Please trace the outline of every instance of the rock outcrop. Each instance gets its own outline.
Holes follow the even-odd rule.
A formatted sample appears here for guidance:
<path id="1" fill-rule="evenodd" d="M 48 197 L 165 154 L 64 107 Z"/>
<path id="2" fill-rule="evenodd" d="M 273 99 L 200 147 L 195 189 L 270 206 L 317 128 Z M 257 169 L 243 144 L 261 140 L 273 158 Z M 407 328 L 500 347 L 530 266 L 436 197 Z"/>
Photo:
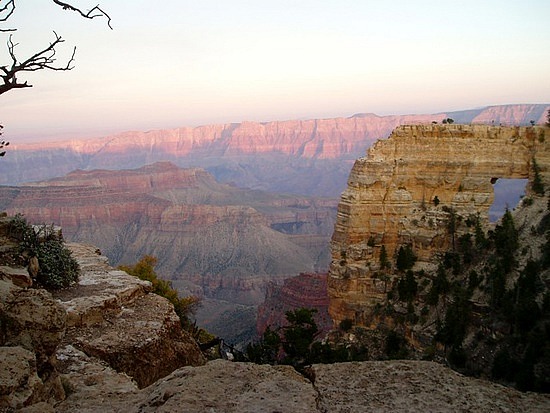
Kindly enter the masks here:
<path id="1" fill-rule="evenodd" d="M 77 285 L 55 292 L 54 296 L 67 311 L 67 330 L 62 344 L 73 346 L 88 355 L 107 362 L 112 368 L 133 378 L 140 387 L 147 386 L 181 366 L 203 364 L 205 360 L 196 343 L 187 332 L 182 330 L 179 318 L 176 314 L 172 305 L 165 299 L 155 294 L 149 294 L 151 287 L 149 282 L 140 280 L 122 271 L 114 270 L 107 264 L 105 257 L 97 254 L 95 247 L 78 244 L 68 244 L 81 268 L 81 275 Z"/>
<path id="2" fill-rule="evenodd" d="M 169 374 L 180 366 L 205 364 L 205 359 L 194 339 L 183 330 L 173 307 L 166 299 L 151 293 L 150 283 L 111 268 L 95 247 L 75 244 L 69 246 L 82 271 L 77 285 L 51 293 L 39 288 L 20 287 L 12 281 L 18 280 L 24 269 L 14 266 L 19 259 L 17 247 L 6 235 L 7 218 L 0 219 L 0 242 L 3 265 L 0 280 L 0 411 L 10 411 L 37 404 L 36 411 L 48 411 L 43 402 L 53 405 L 75 391 L 86 393 L 91 385 L 96 397 L 100 388 L 115 393 L 133 392 Z"/>
<path id="3" fill-rule="evenodd" d="M 381 256 L 384 249 L 388 260 L 392 260 L 401 246 L 409 245 L 420 260 L 429 263 L 436 253 L 444 251 L 451 246 L 453 239 L 449 232 L 449 219 L 466 220 L 479 218 L 482 225 L 488 224 L 488 212 L 493 200 L 493 183 L 499 178 L 527 178 L 532 182 L 536 174 L 546 182 L 550 160 L 550 127 L 499 127 L 479 125 L 418 125 L 398 127 L 387 140 L 380 141 L 370 148 L 366 157 L 357 160 L 350 174 L 346 191 L 342 195 L 331 246 L 333 259 L 328 280 L 328 288 L 330 299 L 330 313 L 336 324 L 346 318 L 368 326 L 373 307 L 384 304 L 389 280 L 384 275 Z"/>
<path id="4" fill-rule="evenodd" d="M 202 412 L 280 412 L 313 413 L 330 412 L 341 413 L 355 411 L 400 412 L 420 411 L 443 412 L 471 411 L 497 412 L 540 412 L 550 409 L 550 399 L 548 395 L 524 393 L 492 383 L 463 376 L 436 363 L 408 361 L 361 362 L 311 366 L 308 375 L 312 381 L 306 379 L 288 366 L 274 366 L 216 360 L 201 367 L 186 367 L 178 370 L 141 391 L 112 393 L 105 395 L 80 394 L 77 390 L 55 409 L 60 412 L 78 411 L 83 413 L 104 412 Z"/>

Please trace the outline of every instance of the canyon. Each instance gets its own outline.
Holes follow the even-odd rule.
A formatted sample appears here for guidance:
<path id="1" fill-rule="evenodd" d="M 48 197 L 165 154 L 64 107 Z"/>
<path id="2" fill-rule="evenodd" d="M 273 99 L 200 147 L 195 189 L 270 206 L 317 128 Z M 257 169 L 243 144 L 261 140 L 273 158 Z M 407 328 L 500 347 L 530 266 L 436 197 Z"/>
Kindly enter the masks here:
<path id="1" fill-rule="evenodd" d="M 0 369 L 0 410 L 26 413 L 81 412 L 197 412 L 212 411 L 235 412 L 280 411 L 305 412 L 342 412 L 372 410 L 383 412 L 408 411 L 515 411 L 536 412 L 550 409 L 550 396 L 541 394 L 525 393 L 483 380 L 466 377 L 434 362 L 398 360 L 380 362 L 373 361 L 311 366 L 304 377 L 289 366 L 258 365 L 219 359 L 207 362 L 191 338 L 179 329 L 173 309 L 165 299 L 150 293 L 150 284 L 108 266 L 106 257 L 99 255 L 95 247 L 78 244 L 68 244 L 81 269 L 79 283 L 53 295 L 41 289 L 17 287 L 5 265 L 0 271 L 0 315 L 11 322 L 2 325 L 0 364 L 10 367 Z M 18 275 L 27 272 L 18 268 Z M 4 252 L 8 244 L 2 242 Z"/>
<path id="2" fill-rule="evenodd" d="M 79 170 L 62 177 L 34 183 L 0 188 L 0 209 L 46 217 L 63 223 L 63 233 L 75 237 L 78 231 L 107 239 L 107 251 L 118 259 L 136 259 L 124 246 L 133 244 L 141 254 L 148 245 L 161 262 L 192 248 L 194 243 L 212 256 L 193 256 L 183 277 L 172 279 L 178 288 L 228 302 L 235 299 L 242 307 L 256 302 L 267 288 L 267 300 L 261 308 L 258 328 L 280 322 L 282 313 L 299 305 L 301 296 L 325 318 L 327 309 L 336 326 L 349 319 L 356 329 L 337 332 L 350 341 L 357 340 L 359 331 L 384 327 L 401 332 L 404 319 L 404 338 L 423 352 L 410 357 L 436 359 L 443 346 L 432 341 L 439 319 L 458 299 L 449 292 L 430 309 L 426 307 L 428 286 L 434 285 L 437 262 L 455 246 L 455 240 L 478 226 L 488 234 L 497 229 L 488 219 L 495 181 L 506 177 L 527 179 L 526 195 L 512 214 L 518 229 L 518 270 L 508 284 L 518 286 L 530 259 L 541 261 L 547 248 L 549 191 L 536 189 L 536 183 L 548 188 L 550 184 L 550 128 L 538 126 L 447 125 L 431 124 L 398 126 L 387 140 L 378 141 L 354 165 L 338 206 L 335 225 L 326 225 L 334 215 L 335 200 L 294 195 L 276 195 L 218 183 L 210 173 L 200 168 L 182 169 L 165 161 L 129 171 Z M 548 395 L 522 392 L 477 378 L 468 378 L 433 361 L 395 360 L 312 365 L 302 375 L 290 367 L 233 363 L 223 360 L 206 362 L 189 336 L 178 328 L 173 310 L 166 301 L 149 293 L 151 286 L 109 266 L 95 245 L 69 244 L 83 271 L 78 284 L 53 294 L 31 287 L 26 268 L 0 268 L 0 311 L 3 332 L 0 359 L 3 365 L 17 366 L 0 376 L 0 406 L 23 411 L 167 411 L 296 411 L 313 412 L 370 410 L 381 411 L 544 411 L 550 408 Z M 503 337 L 512 335 L 501 320 L 492 324 L 487 279 L 467 298 L 476 330 L 463 340 L 471 361 L 488 371 Z M 394 264 L 403 246 L 416 253 L 415 274 L 421 291 L 406 305 L 387 296 L 405 278 Z M 535 307 L 549 313 L 546 306 L 550 272 L 545 266 L 537 282 Z M 310 273 L 323 267 L 320 251 L 332 233 L 329 276 Z M 241 250 L 273 254 L 250 265 L 243 261 Z M 292 277 L 288 268 L 293 262 L 307 265 L 300 276 Z M 533 371 L 547 378 L 548 366 L 544 358 Z M 475 340 L 485 340 L 486 350 L 477 352 Z M 455 276 L 452 287 L 460 291 L 462 280 Z M 174 275 L 181 267 L 165 264 Z M 283 261 L 275 268 L 274 259 Z"/>
<path id="3" fill-rule="evenodd" d="M 536 412 L 550 409 L 550 396 L 541 394 L 525 393 L 483 380 L 466 377 L 434 362 L 397 360 L 380 362 L 361 362 L 311 366 L 305 376 L 288 366 L 259 365 L 219 359 L 207 362 L 190 336 L 180 329 L 173 309 L 167 300 L 150 292 L 151 284 L 112 268 L 93 245 L 68 244 L 81 269 L 79 281 L 67 289 L 52 294 L 42 289 L 16 286 L 26 269 L 2 267 L 0 271 L 0 314 L 3 320 L 9 320 L 9 328 L 3 323 L 0 350 L 0 364 L 9 367 L 0 369 L 0 410 L 26 413 L 81 412 L 199 412 L 212 411 L 235 412 L 277 411 L 308 412 L 342 412 L 370 410 L 388 412 L 417 410 L 446 412 L 465 411 L 515 411 Z M 3 252 L 16 246 L 2 239 Z M 4 218 L 0 224 L 0 236 L 5 236 Z"/>
<path id="4" fill-rule="evenodd" d="M 0 210 L 23 214 L 37 223 L 52 223 L 62 226 L 67 240 L 96 244 L 114 265 L 133 263 L 146 254 L 157 256 L 159 264 L 157 271 L 182 293 L 203 296 L 203 305 L 197 315 L 199 322 L 231 341 L 246 342 L 254 332 L 256 306 L 263 301 L 268 281 L 277 284 L 302 272 L 327 271 L 331 260 L 329 246 L 336 216 L 337 197 L 344 191 L 352 164 L 377 139 L 386 137 L 397 125 L 439 122 L 450 117 L 462 123 L 518 124 L 543 123 L 549 105 L 534 105 L 507 105 L 435 114 L 378 116 L 374 114 L 358 114 L 345 118 L 283 121 L 259 123 L 250 122 L 142 132 L 127 132 L 105 138 L 22 144 L 11 142 L 9 154 L 0 161 L 0 183 L 8 185 L 0 188 Z M 175 172 L 174 165 L 187 170 Z"/>
<path id="5" fill-rule="evenodd" d="M 222 332 L 214 328 L 214 332 L 232 341 L 231 324 L 238 324 L 239 313 L 249 314 L 248 329 L 254 330 L 254 308 L 264 299 L 266 283 L 287 278 L 302 272 L 328 268 L 329 258 L 328 244 L 334 221 L 336 201 L 331 199 L 275 194 L 238 188 L 217 182 L 212 175 L 200 168 L 181 169 L 168 162 L 160 162 L 134 170 L 110 171 L 105 170 L 77 171 L 60 178 L 14 187 L 0 187 L 0 209 L 12 215 L 20 213 L 32 222 L 59 225 L 67 240 L 91 243 L 98 246 L 114 265 L 136 263 L 143 255 L 154 255 L 158 260 L 157 272 L 172 283 L 183 295 L 202 296 L 205 302 L 198 314 L 199 322 L 207 327 L 219 320 L 218 307 L 230 313 L 237 307 L 241 310 L 231 315 Z"/>

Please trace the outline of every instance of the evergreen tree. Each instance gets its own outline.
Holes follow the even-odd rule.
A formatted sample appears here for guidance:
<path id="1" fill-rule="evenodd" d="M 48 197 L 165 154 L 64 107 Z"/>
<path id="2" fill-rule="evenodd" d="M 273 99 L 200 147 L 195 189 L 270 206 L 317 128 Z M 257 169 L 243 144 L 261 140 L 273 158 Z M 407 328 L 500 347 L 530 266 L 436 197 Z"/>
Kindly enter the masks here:
<path id="1" fill-rule="evenodd" d="M 382 269 L 385 269 L 390 267 L 390 264 L 385 246 L 386 245 L 382 245 L 380 253 L 380 265 Z"/>
<path id="2" fill-rule="evenodd" d="M 502 265 L 502 270 L 507 274 L 509 273 L 515 264 L 515 257 L 514 257 L 519 245 L 519 239 L 518 232 L 515 227 L 512 215 L 507 208 L 502 218 L 500 224 L 496 226 L 493 234 L 493 238 L 497 256 Z"/>
<path id="3" fill-rule="evenodd" d="M 286 362 L 293 365 L 298 366 L 306 364 L 309 358 L 310 349 L 318 330 L 316 323 L 312 316 L 318 311 L 315 309 L 299 308 L 285 313 L 286 318 L 289 323 L 283 330 L 283 348 L 286 354 Z"/>
<path id="4" fill-rule="evenodd" d="M 396 264 L 398 271 L 405 271 L 413 267 L 416 262 L 417 258 L 412 249 L 411 245 L 406 245 L 400 247 L 397 255 Z"/>

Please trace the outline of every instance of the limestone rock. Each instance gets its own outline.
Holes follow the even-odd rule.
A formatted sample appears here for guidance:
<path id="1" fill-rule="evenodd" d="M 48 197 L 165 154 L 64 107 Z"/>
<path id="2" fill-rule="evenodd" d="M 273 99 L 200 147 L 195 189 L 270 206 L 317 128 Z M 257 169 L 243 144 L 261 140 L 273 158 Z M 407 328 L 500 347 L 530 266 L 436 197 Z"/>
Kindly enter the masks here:
<path id="1" fill-rule="evenodd" d="M 315 387 L 319 394 L 318 411 L 336 413 L 364 411 L 383 412 L 510 412 L 540 412 L 550 410 L 550 396 L 541 394 L 525 393 L 490 382 L 463 376 L 437 363 L 416 361 L 393 361 L 375 362 L 366 362 L 342 363 L 327 365 L 314 365 L 312 369 Z"/>
<path id="2" fill-rule="evenodd" d="M 55 407 L 57 412 L 71 412 L 126 411 L 128 400 L 134 400 L 138 392 L 138 386 L 127 374 L 117 372 L 104 361 L 90 356 L 70 345 L 66 345 L 58 349 L 56 354 L 58 370 L 61 374 L 62 380 L 67 390 L 67 398 Z M 101 406 L 104 402 L 103 411 Z"/>
<path id="3" fill-rule="evenodd" d="M 290 412 L 294 413 L 395 412 L 540 412 L 550 410 L 550 396 L 546 394 L 525 393 L 493 383 L 463 376 L 439 364 L 422 361 L 397 361 L 344 363 L 328 365 L 314 365 L 308 370 L 308 380 L 288 366 L 274 366 L 216 360 L 199 367 L 184 367 L 138 392 L 132 389 L 128 391 L 111 391 L 106 387 L 97 387 L 95 392 L 79 393 L 81 386 L 76 386 L 73 394 L 55 407 L 58 412 L 78 411 L 83 413 L 102 412 L 157 412 L 161 413 L 180 412 Z"/>
<path id="4" fill-rule="evenodd" d="M 308 381 L 288 366 L 275 367 L 267 365 L 257 365 L 249 363 L 234 363 L 221 360 L 217 360 L 199 368 L 187 367 L 179 370 L 142 391 L 143 400 L 130 411 L 146 413 L 151 412 L 200 412 L 249 413 L 262 412 L 316 412 L 316 392 Z"/>
<path id="5" fill-rule="evenodd" d="M 148 294 L 138 299 L 132 304 L 124 307 L 121 313 L 106 319 L 104 323 L 69 331 L 69 335 L 74 338 L 75 345 L 87 354 L 106 361 L 116 370 L 128 374 L 142 387 L 149 385 L 170 373 L 175 369 L 182 366 L 203 364 L 205 360 L 193 339 L 181 327 L 179 318 L 175 313 L 172 305 L 165 299 L 155 294 Z"/>
<path id="6" fill-rule="evenodd" d="M 32 279 L 27 269 L 23 268 L 15 268 L 7 266 L 0 266 L 0 277 L 6 278 L 10 280 L 17 286 L 23 288 L 32 286 Z"/>
<path id="7" fill-rule="evenodd" d="M 336 323 L 348 318 L 359 324 L 368 324 L 372 308 L 385 301 L 388 280 L 379 276 L 381 268 L 380 257 L 383 246 L 390 260 L 396 255 L 400 246 L 410 244 L 420 261 L 429 262 L 434 255 L 449 248 L 451 239 L 448 235 L 447 225 L 450 209 L 464 221 L 470 217 L 479 215 L 482 224 L 488 223 L 488 211 L 493 199 L 492 183 L 499 178 L 533 178 L 534 172 L 532 162 L 535 158 L 543 180 L 548 182 L 550 163 L 550 129 L 546 127 L 496 127 L 481 125 L 413 125 L 398 127 L 387 140 L 381 140 L 369 149 L 367 156 L 357 160 L 350 174 L 347 188 L 342 195 L 331 245 L 332 259 L 328 281 L 330 304 L 329 312 Z"/>
<path id="8" fill-rule="evenodd" d="M 20 408 L 32 402 L 34 394 L 38 392 L 43 383 L 37 375 L 37 370 L 36 361 L 34 353 L 21 347 L 0 347 L 0 411 L 4 411 L 8 409 L 13 409 Z"/>
<path id="9" fill-rule="evenodd" d="M 7 286 L 5 282 L 0 281 L 5 286 L 0 288 L 0 313 L 4 324 L 3 328 L 2 345 L 15 346 L 20 346 L 36 354 L 37 361 L 39 366 L 47 362 L 64 336 L 66 327 L 66 311 L 47 291 L 39 289 L 24 289 L 13 286 Z"/>
<path id="10" fill-rule="evenodd" d="M 94 246 L 79 244 L 68 244 L 81 269 L 78 285 L 54 293 L 56 297 L 69 314 L 68 329 L 64 339 L 64 343 L 73 345 L 87 354 L 107 362 L 113 369 L 131 376 L 143 388 L 181 366 L 203 364 L 205 360 L 196 343 L 181 327 L 180 321 L 172 305 L 165 299 L 151 292 L 150 283 L 111 268 L 103 256 L 97 254 Z"/>

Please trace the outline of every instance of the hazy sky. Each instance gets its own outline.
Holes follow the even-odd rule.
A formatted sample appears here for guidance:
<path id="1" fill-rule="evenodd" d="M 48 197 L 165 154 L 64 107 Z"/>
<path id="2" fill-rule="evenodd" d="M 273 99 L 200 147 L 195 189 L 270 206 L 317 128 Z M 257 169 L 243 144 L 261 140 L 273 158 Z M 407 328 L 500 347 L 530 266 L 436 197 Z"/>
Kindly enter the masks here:
<path id="1" fill-rule="evenodd" d="M 73 46 L 77 45 L 76 68 L 69 72 L 41 71 L 18 77 L 34 84 L 33 88 L 12 91 L 0 96 L 0 123 L 4 125 L 4 138 L 17 141 L 101 135 L 124 130 L 143 130 L 249 120 L 259 121 L 346 116 L 361 112 L 383 114 L 429 113 L 508 103 L 550 103 L 550 0 L 466 0 L 454 1 L 376 0 L 211 0 L 72 0 L 85 10 L 99 3 L 112 17 L 113 31 L 101 19 L 85 20 L 45 0 L 18 0 L 15 16 L 1 27 L 19 27 L 13 35 L 21 59 L 44 46 L 53 39 L 53 29 L 66 40 L 59 52 L 60 64 L 69 56 Z M 5 46 L 0 52 L 0 65 L 9 64 Z M 0 33 L 2 44 L 7 41 L 8 33 Z"/>

